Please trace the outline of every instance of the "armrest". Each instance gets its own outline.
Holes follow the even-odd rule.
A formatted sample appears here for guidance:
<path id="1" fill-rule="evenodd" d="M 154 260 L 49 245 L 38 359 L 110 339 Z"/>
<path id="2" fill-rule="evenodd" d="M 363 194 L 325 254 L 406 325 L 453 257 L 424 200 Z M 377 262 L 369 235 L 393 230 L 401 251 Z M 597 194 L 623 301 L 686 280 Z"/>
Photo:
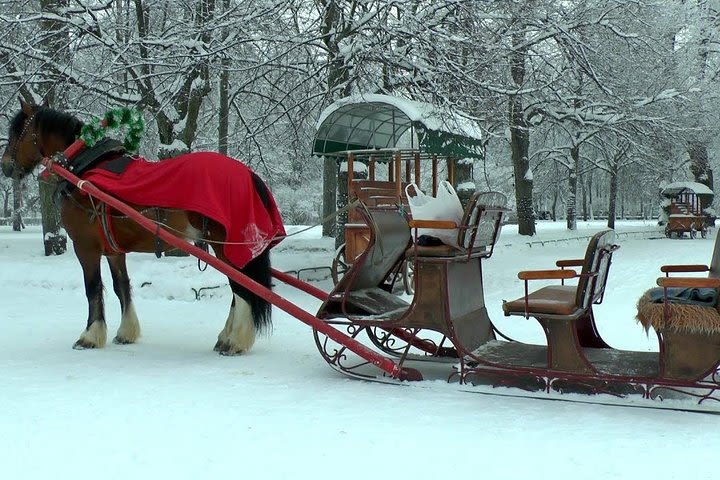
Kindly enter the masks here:
<path id="1" fill-rule="evenodd" d="M 448 229 L 453 229 L 457 228 L 457 224 L 453 221 L 447 220 L 409 220 L 408 223 L 411 228 L 425 228 Z"/>
<path id="2" fill-rule="evenodd" d="M 709 271 L 709 267 L 706 265 L 664 265 L 659 269 L 663 272 L 667 274 L 671 273 L 686 272 L 704 272 Z"/>
<path id="3" fill-rule="evenodd" d="M 536 280 L 545 279 L 549 280 L 556 279 L 568 279 L 577 277 L 577 274 L 575 270 L 536 270 L 534 271 L 522 271 L 518 273 L 518 278 L 522 280 Z"/>
<path id="4" fill-rule="evenodd" d="M 556 261 L 556 266 L 561 267 L 582 267 L 584 263 L 585 259 L 570 259 L 566 260 L 560 260 Z"/>
<path id="5" fill-rule="evenodd" d="M 720 278 L 709 278 L 687 277 L 661 277 L 657 279 L 657 285 L 666 288 L 678 287 L 687 288 L 720 288 Z"/>

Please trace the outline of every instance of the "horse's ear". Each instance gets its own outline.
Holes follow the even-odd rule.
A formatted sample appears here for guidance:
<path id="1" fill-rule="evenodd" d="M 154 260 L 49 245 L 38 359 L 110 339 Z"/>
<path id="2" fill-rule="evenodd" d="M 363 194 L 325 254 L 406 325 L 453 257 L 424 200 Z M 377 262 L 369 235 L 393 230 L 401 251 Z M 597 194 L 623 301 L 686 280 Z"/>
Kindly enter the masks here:
<path id="1" fill-rule="evenodd" d="M 32 106 L 28 103 L 24 101 L 22 97 L 18 97 L 21 105 L 22 111 L 28 116 L 32 116 L 33 112 Z"/>
<path id="2" fill-rule="evenodd" d="M 49 106 L 49 101 L 47 97 L 45 97 L 42 102 L 41 106 L 45 108 L 48 108 Z"/>

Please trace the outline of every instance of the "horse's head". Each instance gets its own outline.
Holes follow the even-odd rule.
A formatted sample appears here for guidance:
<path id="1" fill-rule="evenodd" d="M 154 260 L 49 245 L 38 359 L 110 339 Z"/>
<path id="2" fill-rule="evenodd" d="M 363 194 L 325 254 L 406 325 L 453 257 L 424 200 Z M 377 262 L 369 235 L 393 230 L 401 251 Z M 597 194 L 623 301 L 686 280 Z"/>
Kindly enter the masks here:
<path id="1" fill-rule="evenodd" d="M 45 156 L 49 156 L 63 150 L 74 141 L 75 136 L 79 134 L 82 123 L 72 116 L 49 108 L 46 101 L 41 105 L 32 105 L 20 99 L 21 109 L 10 121 L 7 147 L 2 155 L 0 163 L 3 174 L 8 177 L 16 177 L 21 178 L 32 172 Z"/>
<path id="2" fill-rule="evenodd" d="M 4 175 L 8 177 L 23 177 L 33 170 L 43 157 L 37 145 L 36 118 L 37 113 L 41 107 L 32 105 L 20 99 L 21 109 L 10 121 L 7 146 L 2 155 L 0 166 Z"/>

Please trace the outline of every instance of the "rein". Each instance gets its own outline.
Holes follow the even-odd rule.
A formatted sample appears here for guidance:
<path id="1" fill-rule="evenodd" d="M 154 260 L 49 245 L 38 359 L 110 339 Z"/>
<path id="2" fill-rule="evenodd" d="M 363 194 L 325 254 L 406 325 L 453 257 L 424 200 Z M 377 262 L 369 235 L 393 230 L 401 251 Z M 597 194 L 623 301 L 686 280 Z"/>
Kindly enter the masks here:
<path id="1" fill-rule="evenodd" d="M 333 212 L 315 223 L 295 232 L 281 236 L 276 236 L 273 240 L 280 241 L 310 230 L 316 227 L 324 224 L 328 221 L 336 217 L 340 214 L 353 208 L 360 204 L 360 200 L 358 198 L 344 207 Z M 202 241 L 210 244 L 221 245 L 256 245 L 260 242 L 230 242 L 201 238 Z M 171 231 L 177 234 L 184 235 L 184 233 L 165 224 L 159 221 L 154 221 L 158 226 L 162 226 L 166 230 Z M 126 216 L 119 216 L 116 218 L 129 218 Z M 151 208 L 160 208 L 158 207 L 148 207 Z M 138 212 L 144 212 L 146 209 Z M 173 210 L 171 209 L 163 209 L 166 210 Z"/>
<path id="2" fill-rule="evenodd" d="M 20 166 L 17 161 L 17 154 L 18 146 L 27 133 L 29 128 L 33 125 L 37 112 L 34 112 L 25 122 L 22 130 L 20 133 L 13 149 L 11 157 L 13 162 L 13 168 L 23 174 L 30 173 L 35 167 L 31 168 Z M 35 158 L 45 158 L 37 143 L 37 132 L 33 127 L 32 135 L 33 145 L 37 154 L 40 155 Z"/>

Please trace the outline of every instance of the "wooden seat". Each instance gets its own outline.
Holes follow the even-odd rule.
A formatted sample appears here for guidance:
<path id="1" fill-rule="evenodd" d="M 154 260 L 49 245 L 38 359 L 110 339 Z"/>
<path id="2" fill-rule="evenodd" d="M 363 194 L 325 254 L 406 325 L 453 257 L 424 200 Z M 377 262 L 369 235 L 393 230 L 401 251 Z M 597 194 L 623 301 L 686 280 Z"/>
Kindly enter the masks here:
<path id="1" fill-rule="evenodd" d="M 662 290 L 663 303 L 655 303 L 650 300 L 659 293 L 651 290 L 645 293 L 638 302 L 637 318 L 647 331 L 653 327 L 658 337 L 661 355 L 661 376 L 672 379 L 695 380 L 703 378 L 715 371 L 720 363 L 720 305 L 710 306 L 703 306 L 688 304 L 673 304 L 668 294 L 668 289 L 679 288 L 720 288 L 720 235 L 717 234 L 710 265 L 664 265 L 659 269 L 666 275 L 657 279 L 656 283 Z M 677 277 L 670 274 L 706 273 L 707 277 Z"/>
<path id="2" fill-rule="evenodd" d="M 404 259 L 405 252 L 411 241 L 409 225 L 399 209 L 377 208 L 369 208 L 361 203 L 359 209 L 365 218 L 367 228 L 370 234 L 367 247 L 358 257 L 330 294 L 329 300 L 324 303 L 318 314 L 318 318 L 329 318 L 349 315 L 377 315 L 384 312 L 395 311 L 399 306 L 395 296 L 386 293 L 392 288 L 390 284 Z"/>
<path id="3" fill-rule="evenodd" d="M 610 348 L 600 336 L 597 330 L 591 306 L 602 302 L 613 252 L 619 247 L 613 243 L 615 239 L 614 231 L 606 230 L 597 233 L 589 240 L 584 259 L 562 260 L 555 262 L 560 270 L 521 271 L 517 276 L 525 282 L 525 295 L 515 300 L 504 302 L 502 307 L 506 316 L 513 315 L 536 318 L 545 331 L 548 344 L 548 367 L 560 370 L 586 373 L 593 370 L 581 350 L 585 347 L 600 348 Z M 577 285 L 567 285 L 547 286 L 529 293 L 529 282 L 533 280 L 554 280 L 578 279 Z M 574 270 L 565 267 L 582 267 L 579 274 Z"/>
<path id="4" fill-rule="evenodd" d="M 495 192 L 477 192 L 472 195 L 465 208 L 462 224 L 458 226 L 452 222 L 432 221 L 428 222 L 411 220 L 410 225 L 414 227 L 443 228 L 458 228 L 458 247 L 441 246 L 435 247 L 419 247 L 416 243 L 406 252 L 409 260 L 413 261 L 415 296 L 410 312 L 402 320 L 402 325 L 414 328 L 426 328 L 443 333 L 452 341 L 458 355 L 462 357 L 496 336 L 485 306 L 482 270 L 482 261 L 491 256 L 502 226 L 503 215 L 510 210 L 505 207 L 506 196 Z"/>
<path id="5" fill-rule="evenodd" d="M 408 223 L 417 231 L 418 228 L 458 228 L 457 247 L 448 245 L 428 246 L 418 245 L 417 239 L 407 253 L 408 257 L 430 257 L 446 260 L 481 257 L 490 257 L 500 233 L 503 215 L 510 210 L 505 207 L 506 198 L 503 194 L 496 192 L 475 192 L 470 198 L 465 207 L 462 222 L 459 226 L 451 222 L 435 221 L 412 220 Z"/>
<path id="6" fill-rule="evenodd" d="M 547 314 L 565 316 L 573 315 L 578 308 L 576 300 L 576 286 L 548 286 L 531 293 L 527 297 L 527 311 L 528 315 L 539 314 Z M 520 311 L 525 312 L 525 303 L 526 297 L 521 298 L 510 302 L 503 303 L 503 309 L 507 312 Z"/>

